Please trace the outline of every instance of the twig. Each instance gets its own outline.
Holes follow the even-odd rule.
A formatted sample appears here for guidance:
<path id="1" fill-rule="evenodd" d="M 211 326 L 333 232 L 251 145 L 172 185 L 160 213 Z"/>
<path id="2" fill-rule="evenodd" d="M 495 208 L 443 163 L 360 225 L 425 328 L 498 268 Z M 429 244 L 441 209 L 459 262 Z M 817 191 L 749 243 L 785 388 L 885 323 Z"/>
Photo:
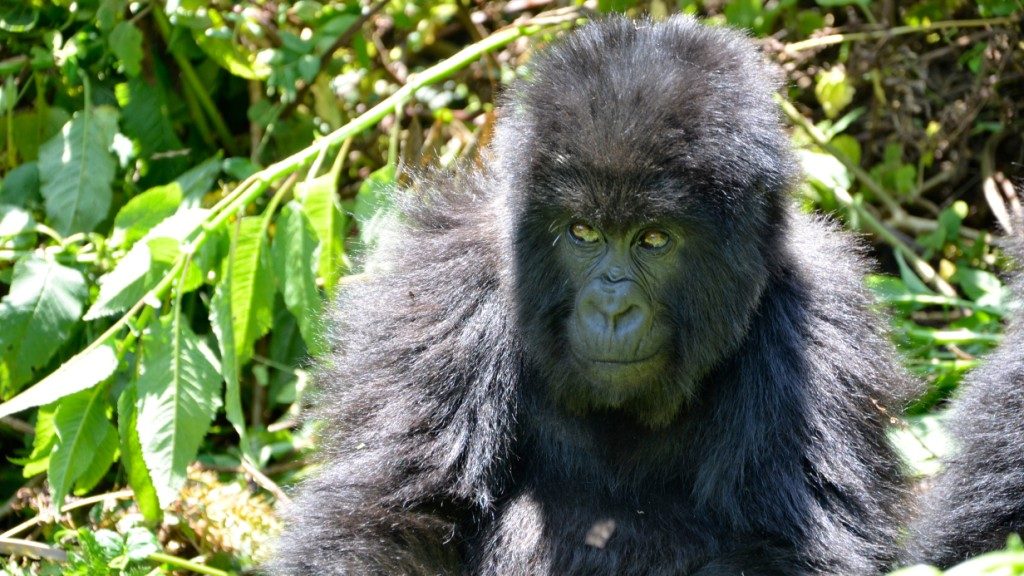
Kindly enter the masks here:
<path id="1" fill-rule="evenodd" d="M 73 510 L 109 500 L 128 499 L 132 498 L 134 494 L 131 490 L 122 490 L 89 497 L 64 505 L 60 510 L 60 514 L 69 512 Z M 34 517 L 19 524 L 1 534 L 0 539 L 12 538 L 17 535 L 35 526 L 53 518 L 57 518 L 59 514 L 51 516 L 40 513 Z"/>
<path id="2" fill-rule="evenodd" d="M 277 484 L 262 472 L 247 458 L 243 457 L 241 460 L 241 465 L 244 471 L 252 478 L 254 482 L 274 495 L 279 502 L 286 503 L 290 503 L 292 499 Z"/>
<path id="3" fill-rule="evenodd" d="M 881 30 L 828 35 L 792 43 L 784 46 L 783 52 L 790 55 L 800 51 L 848 42 L 883 39 L 918 33 L 924 33 L 947 28 L 962 28 L 1007 25 L 1016 23 L 1020 17 L 1014 16 L 998 18 L 965 20 L 953 20 L 901 26 Z"/>

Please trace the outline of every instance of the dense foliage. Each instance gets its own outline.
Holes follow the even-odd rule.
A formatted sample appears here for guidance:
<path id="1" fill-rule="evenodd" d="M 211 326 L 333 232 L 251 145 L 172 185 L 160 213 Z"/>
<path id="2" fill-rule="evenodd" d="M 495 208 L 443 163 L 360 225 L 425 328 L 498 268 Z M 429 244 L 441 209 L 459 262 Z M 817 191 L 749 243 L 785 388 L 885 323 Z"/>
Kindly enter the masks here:
<path id="1" fill-rule="evenodd" d="M 1012 184 L 1024 161 L 1024 49 L 1021 0 L 877 2 L 866 0 L 604 1 L 561 7 L 546 0 L 277 2 L 71 0 L 20 2 L 0 0 L 0 433 L 5 459 L 0 466 L 0 552 L 17 554 L 0 564 L 2 573 L 140 574 L 181 570 L 217 574 L 251 568 L 275 523 L 270 507 L 302 473 L 313 430 L 300 419 L 308 358 L 320 352 L 319 313 L 338 285 L 363 267 L 360 255 L 379 236 L 388 216 L 388 190 L 418 168 L 472 161 L 491 134 L 497 90 L 522 72 L 534 48 L 600 12 L 614 10 L 660 18 L 678 10 L 750 30 L 788 77 L 786 100 L 779 99 L 809 177 L 799 193 L 808 208 L 832 212 L 873 241 L 881 272 L 866 279 L 893 314 L 894 332 L 910 366 L 929 385 L 906 421 L 893 420 L 893 437 L 917 475 L 930 475 L 944 446 L 938 415 L 963 375 L 997 342 L 1010 299 L 1001 279 L 1004 263 L 992 231 L 1009 225 L 1020 204 Z M 949 573 L 1024 574 L 1024 553 L 1019 545 Z"/>

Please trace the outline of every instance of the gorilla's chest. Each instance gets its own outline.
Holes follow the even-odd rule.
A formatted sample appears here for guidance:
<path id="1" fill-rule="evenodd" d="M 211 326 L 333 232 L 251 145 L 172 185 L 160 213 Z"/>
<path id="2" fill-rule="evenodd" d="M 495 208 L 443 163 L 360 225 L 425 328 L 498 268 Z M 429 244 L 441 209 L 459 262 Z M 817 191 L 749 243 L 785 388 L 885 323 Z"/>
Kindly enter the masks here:
<path id="1" fill-rule="evenodd" d="M 613 575 L 617 576 L 687 574 L 696 571 L 715 553 L 716 529 L 707 520 L 690 513 L 683 497 L 674 502 L 661 502 L 651 509 L 617 503 L 597 502 L 578 493 L 542 494 L 527 489 L 509 499 L 483 528 L 474 550 L 470 552 L 468 574 L 537 575 Z"/>

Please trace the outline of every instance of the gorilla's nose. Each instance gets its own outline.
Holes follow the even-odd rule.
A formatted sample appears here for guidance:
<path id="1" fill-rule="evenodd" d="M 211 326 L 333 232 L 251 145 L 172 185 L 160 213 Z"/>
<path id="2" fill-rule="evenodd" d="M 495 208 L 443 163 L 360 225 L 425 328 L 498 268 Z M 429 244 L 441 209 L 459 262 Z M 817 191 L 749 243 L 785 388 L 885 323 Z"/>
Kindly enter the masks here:
<path id="1" fill-rule="evenodd" d="M 648 316 L 648 308 L 635 282 L 621 281 L 603 281 L 585 294 L 581 302 L 581 319 L 588 332 L 602 341 L 610 341 L 627 345 L 633 343 L 641 335 Z"/>

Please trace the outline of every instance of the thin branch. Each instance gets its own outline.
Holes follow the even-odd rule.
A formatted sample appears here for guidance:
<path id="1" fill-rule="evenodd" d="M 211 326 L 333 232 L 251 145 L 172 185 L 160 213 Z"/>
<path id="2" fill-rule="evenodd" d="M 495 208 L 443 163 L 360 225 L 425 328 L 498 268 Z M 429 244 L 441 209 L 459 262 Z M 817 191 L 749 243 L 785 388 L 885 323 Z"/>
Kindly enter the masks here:
<path id="1" fill-rule="evenodd" d="M 783 52 L 790 55 L 805 50 L 849 42 L 887 39 L 910 34 L 925 33 L 943 29 L 1011 25 L 1019 21 L 1019 16 L 1009 16 L 1011 17 L 965 20 L 953 20 L 901 26 L 881 30 L 840 34 L 833 34 L 791 43 L 784 46 Z"/>

